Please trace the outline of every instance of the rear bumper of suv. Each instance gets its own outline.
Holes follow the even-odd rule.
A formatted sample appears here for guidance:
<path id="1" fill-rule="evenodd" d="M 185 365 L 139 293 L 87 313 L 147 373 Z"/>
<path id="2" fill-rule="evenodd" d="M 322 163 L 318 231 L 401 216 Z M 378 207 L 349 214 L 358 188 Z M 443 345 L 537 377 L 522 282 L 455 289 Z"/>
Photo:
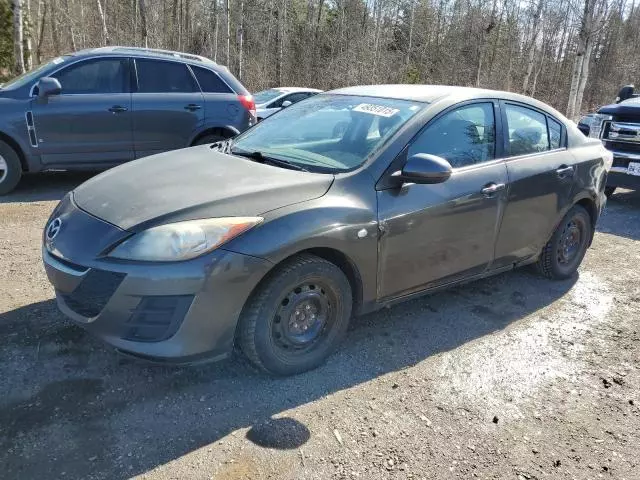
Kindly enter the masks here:
<path id="1" fill-rule="evenodd" d="M 55 288 L 57 302 L 61 311 L 75 323 L 123 352 L 151 360 L 175 363 L 191 363 L 225 358 L 232 350 L 236 325 L 242 309 L 250 293 L 269 268 L 270 262 L 256 258 L 222 250 L 218 250 L 204 257 L 185 262 L 156 264 L 114 263 L 103 262 L 99 265 L 86 266 L 73 263 L 52 254 L 44 247 L 42 253 L 47 276 Z"/>

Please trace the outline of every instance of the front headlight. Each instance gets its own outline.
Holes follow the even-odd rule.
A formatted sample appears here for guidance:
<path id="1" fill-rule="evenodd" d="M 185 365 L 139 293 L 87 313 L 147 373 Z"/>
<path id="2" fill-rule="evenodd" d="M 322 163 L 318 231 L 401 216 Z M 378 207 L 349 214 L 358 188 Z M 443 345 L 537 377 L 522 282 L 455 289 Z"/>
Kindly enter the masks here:
<path id="1" fill-rule="evenodd" d="M 196 220 L 180 222 L 158 226 L 136 234 L 119 245 L 108 254 L 110 257 L 129 260 L 144 261 L 178 261 L 190 259 L 199 256 L 216 248 L 261 222 L 262 217 L 228 217 L 220 218 Z"/>
<path id="2" fill-rule="evenodd" d="M 611 115 L 601 114 L 596 114 L 587 115 L 581 118 L 579 122 L 589 126 L 589 137 L 594 138 L 600 138 L 603 123 L 606 121 L 612 120 L 613 117 Z"/>

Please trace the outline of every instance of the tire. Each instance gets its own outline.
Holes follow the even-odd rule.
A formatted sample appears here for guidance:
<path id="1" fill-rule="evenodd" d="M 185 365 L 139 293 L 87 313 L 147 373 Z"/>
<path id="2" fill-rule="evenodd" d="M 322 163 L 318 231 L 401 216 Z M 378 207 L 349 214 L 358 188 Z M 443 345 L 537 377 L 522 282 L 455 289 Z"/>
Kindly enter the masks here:
<path id="1" fill-rule="evenodd" d="M 227 138 L 222 135 L 214 134 L 207 134 L 197 139 L 193 144 L 193 146 L 201 145 L 205 145 L 215 143 L 219 141 L 224 140 Z"/>
<path id="2" fill-rule="evenodd" d="M 0 195 L 4 195 L 12 191 L 16 187 L 20 180 L 22 175 L 22 168 L 19 157 L 13 148 L 6 143 L 0 140 Z"/>
<path id="3" fill-rule="evenodd" d="M 608 198 L 610 198 L 613 194 L 615 191 L 617 187 L 613 186 L 606 186 L 604 190 L 605 196 Z"/>
<path id="4" fill-rule="evenodd" d="M 543 249 L 537 264 L 539 272 L 547 278 L 559 280 L 567 279 L 574 275 L 582 261 L 588 247 L 592 233 L 591 219 L 587 211 L 580 205 L 574 205 L 560 222 L 550 240 Z"/>
<path id="5" fill-rule="evenodd" d="M 352 309 L 352 291 L 348 280 L 342 270 L 332 263 L 313 255 L 302 254 L 292 258 L 276 268 L 256 290 L 251 296 L 244 308 L 239 321 L 237 336 L 238 343 L 244 354 L 260 369 L 273 375 L 282 376 L 298 374 L 319 367 L 337 347 L 347 331 Z"/>

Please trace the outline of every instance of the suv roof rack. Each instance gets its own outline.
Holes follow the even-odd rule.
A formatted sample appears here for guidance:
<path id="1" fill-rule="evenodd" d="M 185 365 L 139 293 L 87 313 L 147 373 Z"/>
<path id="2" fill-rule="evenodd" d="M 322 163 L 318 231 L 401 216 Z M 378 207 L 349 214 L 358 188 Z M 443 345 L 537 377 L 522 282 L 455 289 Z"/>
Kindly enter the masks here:
<path id="1" fill-rule="evenodd" d="M 113 47 L 110 51 L 117 52 L 123 52 L 147 54 L 170 57 L 183 59 L 187 60 L 211 63 L 216 63 L 211 60 L 198 55 L 179 52 L 160 49 L 156 49 L 137 47 Z"/>

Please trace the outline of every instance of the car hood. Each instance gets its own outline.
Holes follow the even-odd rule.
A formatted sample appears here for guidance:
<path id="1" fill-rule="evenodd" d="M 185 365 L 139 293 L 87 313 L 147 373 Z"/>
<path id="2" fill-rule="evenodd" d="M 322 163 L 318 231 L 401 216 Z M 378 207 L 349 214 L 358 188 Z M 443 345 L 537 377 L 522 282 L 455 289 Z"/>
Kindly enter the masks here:
<path id="1" fill-rule="evenodd" d="M 132 162 L 107 171 L 86 182 L 73 191 L 74 201 L 79 208 L 122 229 L 135 232 L 159 224 L 202 218 L 233 216 L 258 216 L 268 211 L 319 197 L 325 194 L 333 182 L 334 175 L 303 172 L 257 163 L 247 159 L 216 152 L 206 145 L 156 155 Z"/>

